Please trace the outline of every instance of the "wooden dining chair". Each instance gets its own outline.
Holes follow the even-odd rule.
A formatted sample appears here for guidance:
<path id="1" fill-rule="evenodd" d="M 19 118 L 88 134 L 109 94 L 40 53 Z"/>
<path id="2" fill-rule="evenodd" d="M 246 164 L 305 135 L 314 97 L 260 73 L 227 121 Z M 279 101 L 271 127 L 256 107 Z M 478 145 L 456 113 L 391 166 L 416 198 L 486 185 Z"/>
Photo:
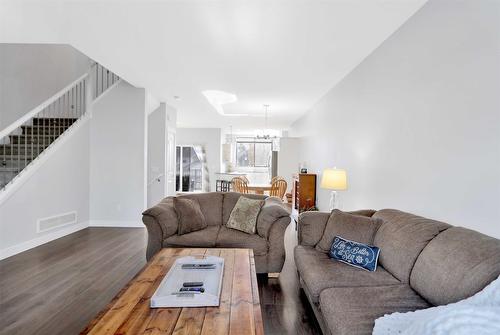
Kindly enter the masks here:
<path id="1" fill-rule="evenodd" d="M 240 193 L 248 194 L 249 193 L 248 188 L 248 182 L 244 179 L 240 177 L 234 177 L 231 181 L 233 187 L 233 191 Z"/>
<path id="2" fill-rule="evenodd" d="M 276 179 L 273 178 L 274 180 L 271 185 L 271 187 L 270 196 L 274 196 L 283 199 L 287 189 L 287 183 L 284 179 L 280 179 L 275 177 Z"/>

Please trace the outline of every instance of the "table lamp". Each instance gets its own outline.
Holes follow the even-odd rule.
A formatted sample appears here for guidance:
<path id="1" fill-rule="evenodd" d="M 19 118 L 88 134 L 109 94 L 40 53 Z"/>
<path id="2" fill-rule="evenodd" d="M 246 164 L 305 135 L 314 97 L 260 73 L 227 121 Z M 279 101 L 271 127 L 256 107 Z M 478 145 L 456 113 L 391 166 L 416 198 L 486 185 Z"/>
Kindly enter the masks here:
<path id="1" fill-rule="evenodd" d="M 345 170 L 333 168 L 326 168 L 323 172 L 321 183 L 321 188 L 333 190 L 331 191 L 330 206 L 330 210 L 332 210 L 338 206 L 338 200 L 337 191 L 346 190 L 347 188 L 347 175 Z"/>

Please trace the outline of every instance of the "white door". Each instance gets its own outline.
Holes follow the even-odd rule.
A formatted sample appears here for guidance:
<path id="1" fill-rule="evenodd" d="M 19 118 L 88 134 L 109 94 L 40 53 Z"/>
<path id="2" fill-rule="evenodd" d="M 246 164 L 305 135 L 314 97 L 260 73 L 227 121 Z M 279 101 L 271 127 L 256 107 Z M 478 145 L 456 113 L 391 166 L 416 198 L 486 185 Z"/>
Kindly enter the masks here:
<path id="1" fill-rule="evenodd" d="M 148 208 L 153 206 L 166 196 L 166 155 L 167 139 L 166 134 L 167 126 L 166 111 L 165 107 L 162 103 L 159 108 L 158 108 L 148 116 L 148 183 L 147 188 L 148 194 L 147 198 Z"/>
<path id="2" fill-rule="evenodd" d="M 168 127 L 167 132 L 167 139 L 166 162 L 167 170 L 166 177 L 166 195 L 170 196 L 175 195 L 176 191 L 175 179 L 176 175 L 176 135 L 175 128 Z"/>

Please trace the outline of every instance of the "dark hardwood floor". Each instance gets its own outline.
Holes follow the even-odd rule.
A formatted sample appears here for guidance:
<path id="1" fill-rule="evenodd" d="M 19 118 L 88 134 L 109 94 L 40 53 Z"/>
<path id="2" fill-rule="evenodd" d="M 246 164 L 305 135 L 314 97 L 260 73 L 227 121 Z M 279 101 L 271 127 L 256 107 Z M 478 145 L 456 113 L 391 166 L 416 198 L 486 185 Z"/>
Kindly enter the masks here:
<path id="1" fill-rule="evenodd" d="M 17 334 L 27 335 L 32 334 L 65 335 L 78 334 L 85 326 L 120 290 L 145 264 L 146 230 L 139 228 L 89 228 L 4 260 L 0 261 L 0 335 Z M 258 277 L 264 325 L 266 334 L 321 334 L 312 311 L 298 285 L 298 280 L 293 260 L 293 248 L 296 243 L 295 227 L 292 223 L 288 228 L 285 238 L 287 250 L 287 258 L 285 266 L 279 278 Z"/>

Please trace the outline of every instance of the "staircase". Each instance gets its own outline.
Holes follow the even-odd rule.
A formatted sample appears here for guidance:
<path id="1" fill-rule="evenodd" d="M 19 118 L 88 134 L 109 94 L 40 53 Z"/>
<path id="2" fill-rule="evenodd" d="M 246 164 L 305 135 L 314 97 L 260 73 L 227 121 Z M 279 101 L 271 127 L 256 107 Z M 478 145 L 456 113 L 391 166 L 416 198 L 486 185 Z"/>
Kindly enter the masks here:
<path id="1" fill-rule="evenodd" d="M 87 74 L 83 76 L 5 129 L 0 132 L 0 193 L 5 188 L 46 149 L 87 113 L 87 103 L 96 99 L 121 78 L 95 62 Z M 89 89 L 92 94 L 86 94 Z"/>

